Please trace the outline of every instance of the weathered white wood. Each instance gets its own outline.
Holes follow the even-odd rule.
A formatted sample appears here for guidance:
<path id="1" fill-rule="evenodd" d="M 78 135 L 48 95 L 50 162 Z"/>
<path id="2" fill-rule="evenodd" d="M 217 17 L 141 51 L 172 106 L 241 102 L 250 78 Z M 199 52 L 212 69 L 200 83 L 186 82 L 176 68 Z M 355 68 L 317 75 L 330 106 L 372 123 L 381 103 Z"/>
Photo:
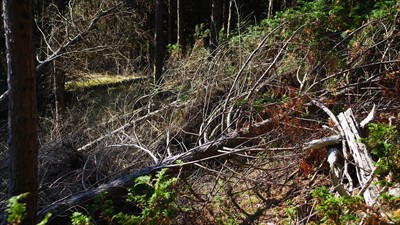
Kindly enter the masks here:
<path id="1" fill-rule="evenodd" d="M 376 110 L 376 105 L 374 104 L 372 109 L 370 113 L 367 116 L 367 117 L 360 122 L 360 126 L 361 128 L 365 128 L 365 126 L 373 120 L 375 116 Z"/>
<path id="2" fill-rule="evenodd" d="M 362 188 L 366 188 L 363 186 L 368 185 L 363 195 L 366 202 L 370 206 L 374 204 L 376 199 L 379 192 L 377 187 L 373 183 L 369 183 L 369 181 L 373 175 L 375 168 L 373 161 L 365 145 L 360 142 L 361 137 L 359 131 L 359 126 L 356 121 L 353 114 L 352 110 L 349 109 L 343 113 L 339 113 L 338 117 L 340 124 L 344 132 L 344 137 L 346 140 L 348 145 L 356 167 L 357 177 Z"/>
<path id="3" fill-rule="evenodd" d="M 351 157 L 349 152 L 347 148 L 346 141 L 343 137 L 342 139 L 342 153 L 344 157 L 344 161 L 343 174 L 349 182 L 350 187 L 349 188 L 350 192 L 352 192 L 353 186 L 353 182 L 349 172 L 349 166 L 348 164 Z M 341 137 L 345 136 L 343 129 L 340 125 L 340 124 L 337 118 L 331 110 L 330 110 L 320 102 L 313 100 L 312 103 L 323 110 L 330 118 L 334 123 L 336 128 L 337 128 L 340 133 Z"/>
<path id="4" fill-rule="evenodd" d="M 328 154 L 327 161 L 330 165 L 330 178 L 333 186 L 338 193 L 342 196 L 350 196 L 350 195 L 346 190 L 341 180 L 343 165 L 343 159 L 341 156 L 339 149 L 335 147 L 332 147 L 328 148 Z"/>
<path id="5" fill-rule="evenodd" d="M 341 143 L 342 139 L 340 135 L 335 135 L 331 136 L 319 139 L 313 140 L 304 144 L 303 146 L 303 150 L 307 151 L 308 150 L 319 149 L 328 147 Z"/>

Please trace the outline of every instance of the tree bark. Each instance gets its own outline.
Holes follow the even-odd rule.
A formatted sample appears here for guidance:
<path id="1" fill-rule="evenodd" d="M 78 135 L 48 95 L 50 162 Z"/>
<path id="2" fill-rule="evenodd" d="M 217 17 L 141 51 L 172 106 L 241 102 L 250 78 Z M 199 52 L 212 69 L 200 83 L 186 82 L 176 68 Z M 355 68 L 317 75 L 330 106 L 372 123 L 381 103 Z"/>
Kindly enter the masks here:
<path id="1" fill-rule="evenodd" d="M 163 63 L 165 52 L 165 44 L 163 38 L 163 21 L 164 1 L 162 0 L 156 0 L 155 25 L 155 33 L 154 40 L 155 44 L 154 61 L 154 84 L 158 84 L 162 83 L 161 76 L 162 78 L 163 70 Z"/>
<path id="2" fill-rule="evenodd" d="M 232 0 L 225 0 L 224 4 L 223 15 L 223 28 L 225 32 L 226 37 L 228 38 L 230 34 L 231 19 L 232 13 Z"/>
<path id="3" fill-rule="evenodd" d="M 63 122 L 63 118 L 65 113 L 66 108 L 65 99 L 65 73 L 63 70 L 59 69 L 55 69 L 54 72 L 54 87 L 55 103 L 55 107 L 56 119 L 57 125 L 59 125 Z"/>
<path id="4" fill-rule="evenodd" d="M 26 203 L 27 213 L 25 218 L 21 224 L 36 224 L 37 196 L 37 178 L 38 168 L 37 164 L 38 148 L 37 123 L 36 82 L 36 78 L 34 62 L 33 35 L 33 21 L 32 0 L 26 0 L 14 1 L 12 0 L 3 0 L 4 18 L 4 25 L 6 37 L 7 59 L 8 89 L 9 100 L 8 127 L 9 132 L 8 136 L 9 150 L 9 197 L 19 195 L 23 193 L 29 193 L 28 197 L 23 201 Z"/>
<path id="5" fill-rule="evenodd" d="M 181 4 L 181 0 L 177 0 L 177 43 L 178 43 L 183 54 L 185 54 L 185 48 L 186 42 L 185 44 L 184 29 L 184 15 L 183 8 Z"/>
<path id="6" fill-rule="evenodd" d="M 223 0 L 212 0 L 211 14 L 210 33 L 210 51 L 212 54 L 217 47 L 218 45 L 218 36 L 220 29 L 221 31 L 222 23 Z"/>
<path id="7" fill-rule="evenodd" d="M 168 33 L 168 37 L 167 42 L 168 44 L 172 44 L 174 43 L 173 38 L 174 40 L 173 36 L 174 32 L 173 33 L 174 27 L 174 11 L 175 13 L 173 2 L 175 1 L 171 0 L 168 0 Z"/>

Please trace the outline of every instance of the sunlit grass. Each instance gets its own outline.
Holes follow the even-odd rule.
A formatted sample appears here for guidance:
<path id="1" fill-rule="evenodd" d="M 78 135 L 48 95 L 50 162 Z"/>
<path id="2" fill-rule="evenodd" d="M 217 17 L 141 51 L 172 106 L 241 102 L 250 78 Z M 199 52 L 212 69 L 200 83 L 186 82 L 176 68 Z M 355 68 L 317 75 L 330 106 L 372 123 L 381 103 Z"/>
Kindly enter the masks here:
<path id="1" fill-rule="evenodd" d="M 140 78 L 144 78 L 142 76 L 134 75 L 125 76 L 121 75 L 115 75 L 103 74 L 95 73 L 93 74 L 83 74 L 81 79 L 77 80 L 68 81 L 65 83 L 65 87 L 66 91 L 74 91 L 80 89 L 93 87 L 116 83 L 131 80 Z"/>

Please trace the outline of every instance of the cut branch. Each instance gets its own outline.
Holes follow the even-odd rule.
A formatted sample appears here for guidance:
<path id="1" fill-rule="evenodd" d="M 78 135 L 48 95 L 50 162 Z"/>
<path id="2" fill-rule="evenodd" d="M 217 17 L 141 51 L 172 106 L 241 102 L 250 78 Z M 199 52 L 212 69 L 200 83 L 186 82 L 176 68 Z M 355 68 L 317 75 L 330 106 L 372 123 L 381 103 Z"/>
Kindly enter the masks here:
<path id="1" fill-rule="evenodd" d="M 342 139 L 340 135 L 335 135 L 331 136 L 315 140 L 313 140 L 309 142 L 304 144 L 303 148 L 304 150 L 308 150 L 319 149 L 329 147 L 341 143 Z"/>

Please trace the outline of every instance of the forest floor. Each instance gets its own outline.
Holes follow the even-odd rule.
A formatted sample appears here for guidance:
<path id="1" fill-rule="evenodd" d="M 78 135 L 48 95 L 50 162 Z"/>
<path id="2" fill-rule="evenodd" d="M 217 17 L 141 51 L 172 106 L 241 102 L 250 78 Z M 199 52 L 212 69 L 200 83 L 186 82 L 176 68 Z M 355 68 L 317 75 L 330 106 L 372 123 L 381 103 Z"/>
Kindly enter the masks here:
<path id="1" fill-rule="evenodd" d="M 212 55 L 200 40 L 189 53 L 172 55 L 165 63 L 164 83 L 159 86 L 152 84 L 149 79 L 120 77 L 102 78 L 98 74 L 90 75 L 87 80 L 67 85 L 67 90 L 73 89 L 70 85 L 85 88 L 72 98 L 60 121 L 56 121 L 52 111 L 40 117 L 39 192 L 39 217 L 49 212 L 54 214 L 49 224 L 68 224 L 73 213 L 87 219 L 87 224 L 343 224 L 399 224 L 400 152 L 399 148 L 400 112 L 400 45 L 398 32 L 400 21 L 381 19 L 363 24 L 352 32 L 333 34 L 327 39 L 321 38 L 300 21 L 283 22 L 275 26 L 253 27 L 237 37 L 222 43 Z M 5 163 L 0 166 L 0 208 L 6 206 L 7 168 Z M 7 162 L 6 135 L 1 135 L 0 162 Z M 358 153 L 372 162 L 367 170 L 358 159 Z M 140 80 L 121 86 L 111 87 L 108 82 L 117 83 L 132 79 Z M 358 128 L 350 132 L 344 127 L 348 122 Z M 372 114 L 365 128 L 361 123 Z M 107 87 L 99 89 L 91 88 L 105 83 Z M 1 125 L 1 133 L 6 134 L 6 125 Z M 358 134 L 354 142 L 347 136 Z M 363 193 L 378 194 L 375 198 Z"/>

